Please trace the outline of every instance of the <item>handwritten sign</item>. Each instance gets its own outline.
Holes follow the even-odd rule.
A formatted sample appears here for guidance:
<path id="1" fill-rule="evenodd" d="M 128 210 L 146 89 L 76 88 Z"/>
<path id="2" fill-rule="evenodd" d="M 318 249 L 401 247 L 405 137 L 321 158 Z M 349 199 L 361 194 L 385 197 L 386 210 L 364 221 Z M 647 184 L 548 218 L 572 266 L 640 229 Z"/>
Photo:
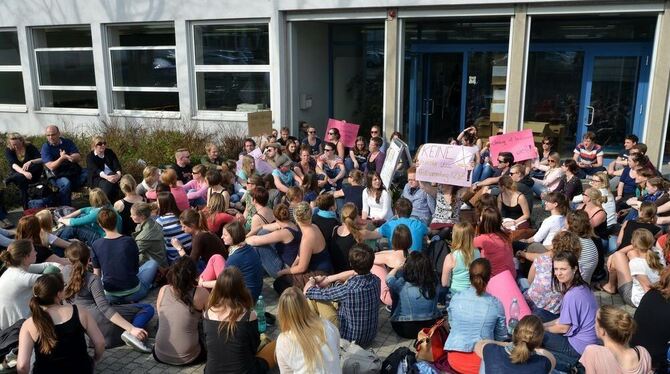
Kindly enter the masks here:
<path id="1" fill-rule="evenodd" d="M 328 122 L 324 138 L 328 141 L 329 138 L 328 133 L 331 128 L 337 128 L 340 133 L 340 141 L 347 147 L 353 148 L 355 146 L 356 138 L 358 134 L 360 126 L 358 124 L 354 124 L 339 120 L 329 119 Z"/>
<path id="2" fill-rule="evenodd" d="M 394 139 L 389 145 L 387 149 L 384 163 L 380 175 L 383 184 L 388 188 L 390 185 L 397 170 L 397 166 L 403 155 L 404 152 L 408 161 L 411 164 L 411 156 L 410 156 L 407 144 L 398 139 Z M 411 165 L 407 165 L 408 168 Z"/>
<path id="3" fill-rule="evenodd" d="M 270 134 L 272 131 L 272 111 L 260 111 L 258 112 L 251 112 L 247 114 L 248 128 L 249 132 L 249 136 L 260 136 Z"/>
<path id="4" fill-rule="evenodd" d="M 524 130 L 501 135 L 491 136 L 489 139 L 490 143 L 491 161 L 495 167 L 498 163 L 498 155 L 502 152 L 511 152 L 514 156 L 514 161 L 517 162 L 537 158 L 538 156 L 534 141 L 533 133 L 531 129 Z"/>
<path id="5" fill-rule="evenodd" d="M 416 174 L 416 179 L 422 181 L 467 187 L 471 185 L 473 162 L 478 151 L 478 147 L 469 147 L 456 145 L 434 144 L 429 143 L 422 146 L 419 152 L 418 159 L 418 166 Z"/>

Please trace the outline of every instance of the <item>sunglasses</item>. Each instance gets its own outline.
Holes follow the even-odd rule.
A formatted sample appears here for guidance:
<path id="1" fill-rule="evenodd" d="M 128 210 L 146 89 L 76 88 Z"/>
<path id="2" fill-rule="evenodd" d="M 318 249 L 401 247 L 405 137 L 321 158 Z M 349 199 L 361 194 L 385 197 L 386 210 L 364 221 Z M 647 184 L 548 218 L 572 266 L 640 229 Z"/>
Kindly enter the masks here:
<path id="1" fill-rule="evenodd" d="M 371 133 L 374 134 L 378 133 L 378 131 L 376 130 L 372 130 Z"/>
<path id="2" fill-rule="evenodd" d="M 550 145 L 552 144 L 548 142 L 544 142 L 541 144 L 546 145 Z"/>
<path id="3" fill-rule="evenodd" d="M 316 133 L 316 131 L 308 131 L 308 133 L 313 134 L 311 133 Z"/>
<path id="4" fill-rule="evenodd" d="M 498 162 L 501 163 L 508 163 L 504 160 L 500 160 L 499 158 Z"/>
<path id="5" fill-rule="evenodd" d="M 329 152 L 334 150 L 333 149 L 324 149 L 325 152 Z"/>
<path id="6" fill-rule="evenodd" d="M 100 142 L 96 143 L 96 146 L 102 146 L 108 144 L 105 142 Z"/>
<path id="7" fill-rule="evenodd" d="M 556 160 L 549 159 L 548 162 L 551 163 L 556 163 Z"/>

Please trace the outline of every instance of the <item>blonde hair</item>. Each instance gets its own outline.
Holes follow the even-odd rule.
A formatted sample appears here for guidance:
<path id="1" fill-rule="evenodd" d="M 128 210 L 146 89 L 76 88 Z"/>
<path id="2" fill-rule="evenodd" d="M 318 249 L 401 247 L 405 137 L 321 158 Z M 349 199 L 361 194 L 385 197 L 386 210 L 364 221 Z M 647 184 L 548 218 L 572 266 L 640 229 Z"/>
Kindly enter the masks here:
<path id="1" fill-rule="evenodd" d="M 645 259 L 650 268 L 659 272 L 663 271 L 664 267 L 660 260 L 658 253 L 652 249 L 654 242 L 654 236 L 649 230 L 642 228 L 635 230 L 632 235 L 631 242 L 633 248 L 637 250 Z"/>
<path id="2" fill-rule="evenodd" d="M 110 205 L 110 201 L 102 189 L 98 188 L 92 188 L 89 193 L 89 203 L 91 207 L 97 208 Z"/>
<path id="3" fill-rule="evenodd" d="M 362 240 L 362 235 L 355 221 L 358 216 L 358 210 L 355 204 L 351 203 L 347 203 L 342 207 L 341 214 L 341 221 L 347 228 L 351 233 L 357 243 L 360 243 Z"/>
<path id="4" fill-rule="evenodd" d="M 48 209 L 44 209 L 35 213 L 35 217 L 37 217 L 39 221 L 40 226 L 43 231 L 50 232 L 53 230 L 54 223 L 52 214 Z"/>
<path id="5" fill-rule="evenodd" d="M 607 196 L 603 196 L 599 189 L 591 187 L 585 190 L 584 193 L 586 195 L 590 198 L 591 202 L 598 207 L 602 208 L 602 204 L 606 203 L 608 199 Z"/>
<path id="6" fill-rule="evenodd" d="M 205 150 L 208 154 L 212 149 L 217 148 L 218 151 L 218 146 L 213 143 L 209 143 L 205 146 Z"/>
<path id="7" fill-rule="evenodd" d="M 595 174 L 594 173 L 593 177 L 597 178 L 600 183 L 605 187 L 609 186 L 609 178 L 607 174 L 607 172 L 599 172 Z"/>
<path id="8" fill-rule="evenodd" d="M 279 326 L 282 334 L 286 334 L 295 342 L 302 352 L 307 372 L 313 372 L 316 368 L 323 367 L 324 358 L 321 349 L 323 347 L 328 347 L 326 337 L 325 330 L 326 326 L 324 321 L 314 312 L 307 302 L 307 300 L 301 291 L 295 287 L 291 287 L 284 291 L 280 297 L 278 303 L 278 316 Z M 334 355 L 335 351 L 330 353 Z"/>
<path id="9" fill-rule="evenodd" d="M 95 135 L 91 140 L 90 146 L 92 151 L 94 149 L 97 143 L 101 142 L 105 142 L 105 138 L 104 137 L 100 135 Z"/>
<path id="10" fill-rule="evenodd" d="M 452 233 L 452 251 L 461 251 L 463 256 L 463 260 L 466 267 L 470 265 L 474 259 L 474 246 L 473 242 L 474 238 L 474 228 L 469 222 L 461 222 L 454 225 Z"/>
<path id="11" fill-rule="evenodd" d="M 524 363 L 528 361 L 531 356 L 532 351 L 536 348 L 541 346 L 543 340 L 544 332 L 542 321 L 536 315 L 527 315 L 520 320 L 514 331 L 512 338 L 513 348 L 510 354 L 510 361 L 514 364 Z"/>
<path id="12" fill-rule="evenodd" d="M 623 345 L 627 345 L 635 331 L 637 327 L 636 323 L 632 316 L 627 312 L 612 305 L 602 305 L 597 314 L 596 321 L 599 326 L 604 329 L 608 336 L 615 342 Z"/>
<path id="13" fill-rule="evenodd" d="M 136 186 L 137 188 L 137 183 L 133 176 L 129 174 L 125 174 L 120 178 L 119 185 L 121 190 L 124 194 L 125 195 L 133 194 L 135 191 Z"/>
<path id="14" fill-rule="evenodd" d="M 248 155 L 244 155 L 242 159 L 242 164 L 241 168 L 246 174 L 248 179 L 251 176 L 253 172 L 252 167 L 255 168 L 255 161 L 253 157 Z"/>
<path id="15" fill-rule="evenodd" d="M 11 146 L 10 140 L 15 139 L 20 140 L 23 145 L 25 146 L 26 142 L 23 136 L 20 134 L 16 132 L 11 132 L 7 134 L 6 142 L 7 148 L 12 149 L 13 149 Z"/>
<path id="16" fill-rule="evenodd" d="M 294 209 L 294 218 L 297 223 L 307 224 L 311 222 L 312 216 L 312 212 L 311 208 L 309 204 L 305 202 L 300 202 Z"/>
<path id="17" fill-rule="evenodd" d="M 143 170 L 143 178 L 146 179 L 147 179 L 153 176 L 158 172 L 158 168 L 154 166 L 146 166 Z"/>

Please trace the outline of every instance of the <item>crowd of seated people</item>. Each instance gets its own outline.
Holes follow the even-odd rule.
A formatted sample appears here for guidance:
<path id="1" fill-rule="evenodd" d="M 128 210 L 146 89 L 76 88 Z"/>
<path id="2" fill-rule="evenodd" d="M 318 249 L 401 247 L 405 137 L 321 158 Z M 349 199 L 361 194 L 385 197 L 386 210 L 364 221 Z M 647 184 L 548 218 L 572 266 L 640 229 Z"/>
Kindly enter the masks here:
<path id="1" fill-rule="evenodd" d="M 19 330 L 18 372 L 42 372 L 72 361 L 71 371 L 91 372 L 106 348 L 126 344 L 166 365 L 182 366 L 205 363 L 205 372 L 265 372 L 277 366 L 281 372 L 332 373 L 340 370 L 340 337 L 367 348 L 375 342 L 381 315 L 387 314 L 392 330 L 403 339 L 416 339 L 418 333 L 440 321 L 450 330 L 443 347 L 449 368 L 457 373 L 552 372 L 645 372 L 666 370 L 670 324 L 666 316 L 670 309 L 670 244 L 664 232 L 670 222 L 670 185 L 645 156 L 646 148 L 634 135 L 625 136 L 623 153 L 609 163 L 594 134 L 586 133 L 569 158 L 562 160 L 551 137 L 542 139 L 537 159 L 517 161 L 509 151 L 494 155 L 474 127 L 465 129 L 452 143 L 476 148 L 476 154 L 467 163 L 473 183 L 467 187 L 422 181 L 420 165 L 401 160 L 390 186 L 385 185 L 381 173 L 389 144 L 402 136 L 398 132 L 385 139 L 379 125 L 347 144 L 338 128 L 331 128 L 321 140 L 315 127 L 303 123 L 300 137 L 292 137 L 288 128 L 266 137 L 244 139 L 237 161 L 224 158 L 216 144 L 209 144 L 193 158 L 189 149 L 177 149 L 169 165 L 149 165 L 139 180 L 128 174 L 102 136 L 92 137 L 91 150 L 84 159 L 72 140 L 62 137 L 57 126 L 47 126 L 41 152 L 17 133 L 8 134 L 6 156 L 11 169 L 6 181 L 20 188 L 22 208 L 32 207 L 27 186 L 46 175 L 59 192 L 48 205 L 72 206 L 72 191 L 88 185 L 88 204 L 71 210 L 30 209 L 17 223 L 17 231 L 0 230 L 0 331 Z M 266 291 L 279 294 L 277 321 L 279 335 L 275 343 L 261 336 L 255 304 Z M 620 295 L 624 303 L 637 309 L 634 316 L 619 307 L 598 305 L 594 291 Z M 150 346 L 147 326 L 155 314 L 159 323 L 154 346 Z M 509 292 L 525 314 L 511 317 Z M 155 304 L 145 301 L 151 292 L 157 292 Z M 440 244 L 448 250 L 441 257 L 435 253 Z M 85 335 L 95 349 L 90 358 Z M 263 319 L 275 324 L 272 314 Z"/>

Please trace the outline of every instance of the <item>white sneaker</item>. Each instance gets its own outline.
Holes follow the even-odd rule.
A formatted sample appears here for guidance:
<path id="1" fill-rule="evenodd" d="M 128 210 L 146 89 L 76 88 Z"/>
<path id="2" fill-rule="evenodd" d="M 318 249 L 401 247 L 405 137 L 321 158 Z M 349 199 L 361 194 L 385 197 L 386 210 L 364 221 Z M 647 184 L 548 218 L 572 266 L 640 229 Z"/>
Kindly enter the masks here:
<path id="1" fill-rule="evenodd" d="M 460 208 L 460 210 L 470 210 L 471 208 L 467 203 L 463 203 Z"/>
<path id="2" fill-rule="evenodd" d="M 127 345 L 140 352 L 145 353 L 151 353 L 151 348 L 147 347 L 143 342 L 127 331 L 122 333 L 121 338 Z"/>

